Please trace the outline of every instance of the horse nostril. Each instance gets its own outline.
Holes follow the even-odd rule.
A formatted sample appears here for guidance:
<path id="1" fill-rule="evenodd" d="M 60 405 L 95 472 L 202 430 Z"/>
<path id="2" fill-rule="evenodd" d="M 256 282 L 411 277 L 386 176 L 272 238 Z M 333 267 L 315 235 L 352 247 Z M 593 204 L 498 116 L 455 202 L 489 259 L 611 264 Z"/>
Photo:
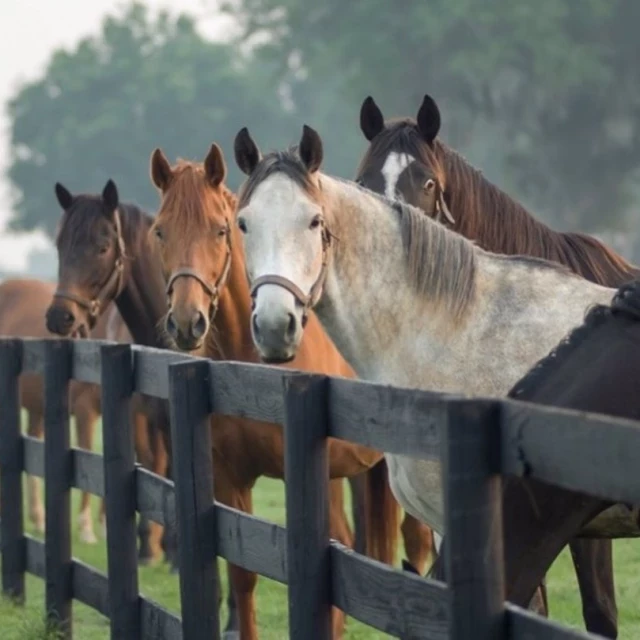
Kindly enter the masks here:
<path id="1" fill-rule="evenodd" d="M 177 336 L 177 326 L 172 312 L 169 312 L 166 318 L 165 327 L 168 333 L 171 337 L 176 338 Z"/>
<path id="2" fill-rule="evenodd" d="M 207 328 L 207 322 L 205 317 L 202 312 L 199 311 L 194 314 L 194 316 L 192 320 L 191 331 L 193 337 L 198 339 L 205 335 Z"/>
<path id="3" fill-rule="evenodd" d="M 254 335 L 256 338 L 259 334 L 259 328 L 256 313 L 252 314 L 252 327 Z"/>
<path id="4" fill-rule="evenodd" d="M 287 336 L 290 338 L 294 338 L 297 327 L 297 322 L 295 316 L 291 313 L 288 314 L 289 318 L 289 321 L 287 327 Z"/>

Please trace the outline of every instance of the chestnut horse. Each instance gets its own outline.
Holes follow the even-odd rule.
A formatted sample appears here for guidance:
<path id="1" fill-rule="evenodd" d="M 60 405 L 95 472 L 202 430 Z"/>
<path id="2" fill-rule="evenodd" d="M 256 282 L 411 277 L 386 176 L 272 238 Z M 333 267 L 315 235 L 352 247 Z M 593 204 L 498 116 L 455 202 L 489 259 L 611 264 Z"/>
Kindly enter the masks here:
<path id="1" fill-rule="evenodd" d="M 44 313 L 55 287 L 52 283 L 26 278 L 4 280 L 0 286 L 0 335 L 6 336 L 42 338 L 51 336 L 44 324 Z M 70 386 L 70 408 L 76 419 L 77 442 L 80 447 L 92 451 L 96 421 L 100 413 L 100 389 L 96 385 L 73 381 Z M 42 438 L 44 431 L 44 408 L 43 383 L 41 375 L 26 373 L 20 376 L 20 404 L 28 413 L 27 435 L 36 438 Z M 44 533 L 45 523 L 40 484 L 40 479 L 34 476 L 27 476 L 29 516 L 34 529 L 39 533 Z M 82 491 L 78 521 L 80 541 L 90 544 L 96 543 L 90 504 L 91 494 Z M 108 318 L 106 316 L 95 328 L 94 338 L 105 339 Z M 100 511 L 100 519 L 104 522 L 104 499 Z"/>
<path id="2" fill-rule="evenodd" d="M 437 138 L 441 122 L 440 112 L 434 100 L 426 95 L 415 119 L 401 118 L 385 121 L 381 111 L 371 97 L 365 98 L 360 111 L 360 128 L 370 144 L 357 169 L 356 183 L 392 198 L 399 196 L 405 201 L 424 210 L 429 215 L 488 251 L 511 255 L 526 255 L 550 260 L 563 264 L 586 279 L 610 287 L 616 287 L 639 276 L 640 271 L 593 237 L 579 233 L 557 232 L 535 219 L 527 210 L 490 182 L 457 153 Z M 613 580 L 612 545 L 610 540 L 577 539 L 569 543 L 583 602 L 583 616 L 588 630 L 610 637 L 617 637 L 617 612 Z"/>
<path id="3" fill-rule="evenodd" d="M 166 278 L 169 307 L 165 323 L 167 333 L 179 349 L 216 359 L 230 359 L 248 362 L 260 362 L 250 336 L 250 297 L 245 272 L 244 259 L 234 221 L 236 198 L 225 185 L 226 167 L 220 147 L 213 144 L 203 164 L 181 161 L 172 168 L 161 150 L 155 149 L 151 159 L 151 178 L 161 195 L 161 206 L 150 233 L 158 245 Z M 243 419 L 215 416 L 212 421 L 212 429 L 216 499 L 247 512 L 252 511 L 251 490 L 257 478 L 263 475 L 284 478 L 282 426 Z M 332 537 L 351 547 L 352 537 L 344 514 L 342 478 L 357 475 L 368 469 L 381 458 L 381 453 L 356 445 L 330 440 L 331 511 L 330 518 Z M 297 357 L 287 365 L 295 369 L 348 377 L 354 373 L 340 355 L 315 317 L 310 316 L 306 336 Z M 241 618 L 241 638 L 256 638 L 254 592 L 257 575 L 229 565 L 230 578 L 234 586 Z M 386 491 L 368 498 L 367 506 L 383 515 L 395 512 L 393 497 L 387 484 Z M 397 528 L 397 521 L 392 517 L 379 527 L 367 529 L 369 537 L 383 540 L 390 535 L 389 527 Z M 334 608 L 333 637 L 342 637 L 344 614 Z M 382 548 L 383 544 L 377 543 L 368 547 Z"/>

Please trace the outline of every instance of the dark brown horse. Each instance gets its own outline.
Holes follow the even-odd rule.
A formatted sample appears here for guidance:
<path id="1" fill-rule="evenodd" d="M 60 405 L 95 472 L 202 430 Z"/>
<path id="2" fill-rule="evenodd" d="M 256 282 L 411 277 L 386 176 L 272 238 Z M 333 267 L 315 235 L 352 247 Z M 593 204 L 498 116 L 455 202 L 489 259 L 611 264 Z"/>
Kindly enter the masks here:
<path id="1" fill-rule="evenodd" d="M 457 153 L 437 139 L 441 121 L 439 109 L 432 98 L 426 95 L 415 119 L 403 118 L 385 121 L 382 113 L 370 96 L 362 103 L 359 125 L 370 144 L 357 170 L 356 181 L 366 187 L 393 198 L 398 196 L 470 239 L 488 251 L 513 255 L 522 254 L 548 259 L 564 264 L 588 280 L 614 288 L 640 275 L 640 271 L 596 239 L 581 233 L 557 232 L 535 219 L 529 212 L 490 182 Z M 610 540 L 575 539 L 570 546 L 582 597 L 584 618 L 588 629 L 609 637 L 617 637 L 617 613 L 613 580 L 612 549 Z"/>
<path id="2" fill-rule="evenodd" d="M 159 279 L 155 298 L 152 278 L 147 288 L 143 279 L 136 279 L 135 275 L 145 270 L 147 257 L 139 244 L 140 238 L 128 237 L 129 244 L 124 246 L 125 231 L 120 224 L 121 211 L 127 211 L 127 219 L 139 219 L 145 215 L 134 206 L 119 205 L 116 186 L 110 180 L 101 196 L 72 195 L 63 185 L 56 184 L 56 194 L 63 213 L 56 240 L 59 262 L 58 286 L 46 312 L 46 322 L 48 330 L 61 336 L 86 335 L 96 324 L 113 301 L 135 343 L 151 346 L 160 346 L 155 326 L 166 310 Z M 160 476 L 169 476 L 169 424 L 166 404 L 155 399 L 136 395 L 134 400 L 139 403 L 151 422 L 145 439 L 137 429 L 137 446 L 141 463 Z M 162 527 L 152 522 L 150 526 L 151 561 L 157 560 L 161 554 Z M 174 561 L 175 535 L 170 531 L 165 533 L 168 559 Z"/>
<path id="3" fill-rule="evenodd" d="M 610 306 L 598 306 L 589 311 L 583 324 L 577 328 L 510 390 L 508 397 L 523 401 L 555 407 L 585 411 L 636 420 L 640 420 L 640 398 L 638 382 L 640 378 L 640 282 L 635 281 L 620 287 Z M 506 599 L 524 607 L 540 581 L 564 546 L 598 515 L 610 506 L 610 502 L 529 479 L 509 478 L 504 481 L 503 501 L 504 549 L 506 572 Z M 443 563 L 440 557 L 432 570 L 432 578 L 446 579 Z M 600 597 L 607 598 L 610 594 L 599 592 Z"/>

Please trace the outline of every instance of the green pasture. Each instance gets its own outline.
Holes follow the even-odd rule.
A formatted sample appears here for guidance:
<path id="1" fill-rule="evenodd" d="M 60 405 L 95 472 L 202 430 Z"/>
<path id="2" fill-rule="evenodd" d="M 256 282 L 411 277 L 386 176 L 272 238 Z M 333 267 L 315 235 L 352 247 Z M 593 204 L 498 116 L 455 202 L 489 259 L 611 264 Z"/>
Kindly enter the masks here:
<path id="1" fill-rule="evenodd" d="M 640 637 L 640 580 L 637 573 L 640 568 L 640 541 L 622 540 L 614 544 L 616 579 L 620 624 L 619 640 L 635 640 Z M 28 575 L 26 605 L 22 608 L 0 600 L 0 621 L 3 640 L 53 640 L 56 636 L 44 626 L 44 583 L 37 578 Z M 563 552 L 554 565 L 548 577 L 549 600 L 552 618 L 568 625 L 582 627 L 581 609 L 575 576 L 568 552 Z M 286 587 L 264 578 L 259 579 L 257 594 L 258 621 L 261 640 L 282 640 L 288 637 Z M 160 564 L 153 567 L 139 567 L 139 582 L 142 593 L 178 614 L 180 610 L 178 577 L 169 574 L 167 565 Z M 276 523 L 285 524 L 284 482 L 262 478 L 257 484 L 254 493 L 254 505 L 258 516 Z M 95 516 L 95 530 L 100 539 L 97 545 L 82 544 L 77 538 L 75 525 L 78 508 L 79 492 L 73 491 L 74 536 L 73 543 L 74 556 L 106 573 L 107 566 L 106 549 L 97 520 L 99 498 L 94 498 L 92 504 Z M 107 619 L 83 605 L 74 601 L 73 616 L 74 637 L 79 640 L 106 640 L 110 637 Z M 349 618 L 345 637 L 350 640 L 380 639 L 390 637 L 367 627 Z M 96 452 L 101 450 L 100 430 L 97 430 Z M 31 531 L 31 524 L 26 521 L 26 530 Z M 227 571 L 222 571 L 224 581 Z"/>

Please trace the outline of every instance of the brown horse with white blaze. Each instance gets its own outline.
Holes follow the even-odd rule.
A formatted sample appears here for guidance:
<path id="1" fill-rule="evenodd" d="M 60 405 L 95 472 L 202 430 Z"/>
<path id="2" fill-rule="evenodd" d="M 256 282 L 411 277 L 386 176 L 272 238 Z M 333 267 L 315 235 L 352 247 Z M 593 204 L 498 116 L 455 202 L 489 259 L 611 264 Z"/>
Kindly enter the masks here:
<path id="1" fill-rule="evenodd" d="M 640 277 L 640 271 L 598 240 L 586 234 L 555 231 L 536 219 L 522 206 L 488 180 L 462 157 L 438 138 L 441 124 L 441 115 L 435 100 L 426 94 L 415 118 L 397 118 L 386 120 L 372 97 L 367 97 L 360 108 L 360 128 L 370 144 L 357 168 L 356 183 L 391 198 L 398 197 L 410 204 L 421 208 L 427 215 L 471 240 L 487 251 L 510 255 L 524 255 L 550 260 L 562 264 L 589 281 L 610 287 L 616 287 Z M 617 637 L 617 611 L 613 578 L 612 545 L 610 540 L 592 540 L 582 538 L 571 541 L 570 548 L 583 600 L 583 615 L 588 630 L 613 638 Z"/>
<path id="2" fill-rule="evenodd" d="M 161 195 L 161 206 L 150 233 L 155 238 L 161 254 L 167 287 L 169 310 L 166 317 L 166 329 L 178 348 L 212 358 L 259 362 L 250 334 L 251 304 L 240 240 L 234 222 L 236 198 L 225 185 L 226 167 L 220 147 L 213 144 L 203 164 L 183 161 L 172 167 L 161 150 L 156 149 L 151 158 L 151 178 Z M 281 425 L 215 416 L 212 420 L 212 432 L 216 499 L 247 512 L 252 510 L 251 490 L 257 478 L 263 475 L 284 478 L 284 445 Z M 381 453 L 363 447 L 330 439 L 329 447 L 331 498 L 330 520 L 332 536 L 351 547 L 352 538 L 344 511 L 342 478 L 361 474 L 381 459 Z M 328 375 L 352 377 L 354 373 L 338 352 L 314 316 L 309 316 L 307 335 L 296 358 L 284 366 Z M 257 638 L 254 596 L 257 575 L 229 565 L 230 577 L 236 591 L 242 640 Z M 393 515 L 396 511 L 393 497 L 388 486 L 386 492 L 370 497 L 368 504 L 382 514 L 391 514 L 382 528 L 369 528 L 369 537 L 386 538 L 398 524 Z M 342 637 L 344 616 L 338 609 L 334 609 L 333 633 L 335 638 Z"/>

